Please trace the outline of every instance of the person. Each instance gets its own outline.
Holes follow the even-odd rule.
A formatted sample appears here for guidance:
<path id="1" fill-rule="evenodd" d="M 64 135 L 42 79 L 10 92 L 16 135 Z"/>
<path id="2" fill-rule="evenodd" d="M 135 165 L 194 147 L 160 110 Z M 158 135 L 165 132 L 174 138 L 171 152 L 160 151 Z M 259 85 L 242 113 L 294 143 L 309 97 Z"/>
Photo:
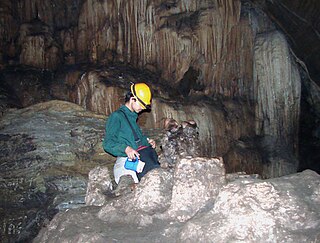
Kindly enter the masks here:
<path id="1" fill-rule="evenodd" d="M 151 108 L 151 102 L 152 96 L 151 91 L 148 85 L 144 83 L 131 84 L 130 90 L 125 96 L 125 104 L 111 114 L 107 120 L 106 125 L 105 137 L 103 143 L 103 147 L 105 151 L 114 156 L 117 157 L 116 162 L 113 169 L 115 182 L 118 185 L 116 191 L 120 187 L 121 181 L 125 188 L 132 182 L 138 184 L 139 180 L 135 171 L 126 169 L 124 166 L 127 158 L 134 160 L 136 157 L 140 158 L 139 152 L 137 151 L 138 147 L 132 130 L 133 128 L 140 140 L 140 144 L 143 146 L 152 146 L 152 148 L 156 148 L 156 142 L 143 134 L 137 122 L 138 114 L 142 111 Z M 130 122 L 132 129 L 130 126 L 128 122 Z"/>

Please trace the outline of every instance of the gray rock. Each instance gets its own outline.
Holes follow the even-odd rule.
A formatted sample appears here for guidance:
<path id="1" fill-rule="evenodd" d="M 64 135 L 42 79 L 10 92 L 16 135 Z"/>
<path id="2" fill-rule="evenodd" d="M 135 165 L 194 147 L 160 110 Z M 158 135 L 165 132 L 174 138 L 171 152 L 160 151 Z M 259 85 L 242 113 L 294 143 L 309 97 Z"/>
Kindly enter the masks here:
<path id="1" fill-rule="evenodd" d="M 178 161 L 174 173 L 174 183 L 172 191 L 172 196 L 171 205 L 167 212 L 169 218 L 183 222 L 191 218 L 200 210 L 214 201 L 221 187 L 226 184 L 224 166 L 221 158 L 207 158 L 197 157 L 195 158 L 185 158 Z"/>
<path id="2" fill-rule="evenodd" d="M 90 170 L 100 164 L 108 162 L 108 157 L 105 153 L 101 153 L 101 143 L 104 132 L 105 117 L 86 111 L 79 106 L 68 102 L 58 101 L 52 101 L 5 113 L 0 122 L 0 190 L 1 198 L 0 202 L 1 236 L 3 241 L 25 241 L 34 237 L 45 222 L 50 220 L 57 211 L 66 210 L 72 208 L 85 206 L 85 198 L 87 186 L 87 175 Z"/>
<path id="3" fill-rule="evenodd" d="M 144 226 L 151 224 L 153 221 L 153 215 L 165 211 L 170 206 L 171 200 L 171 194 L 173 182 L 173 174 L 160 168 L 159 169 L 155 169 L 149 172 L 143 177 L 133 193 L 126 194 L 114 200 L 102 207 L 98 215 L 101 220 L 112 224 L 117 223 L 121 223 L 133 225 Z"/>
<path id="4" fill-rule="evenodd" d="M 99 242 L 105 240 L 131 242 L 174 242 L 181 227 L 181 222 L 191 218 L 199 212 L 212 204 L 220 189 L 225 183 L 223 163 L 221 159 L 214 158 L 210 159 L 197 157 L 198 158 L 185 158 L 179 161 L 176 165 L 174 173 L 169 170 L 160 168 L 150 171 L 146 176 L 142 178 L 135 191 L 110 200 L 106 201 L 99 211 L 88 209 L 86 211 L 89 215 L 83 214 L 83 209 L 76 209 L 65 212 L 59 213 L 51 223 L 47 229 L 43 229 L 35 240 L 35 242 L 62 242 L 66 241 L 71 242 L 85 242 L 85 240 L 92 242 Z M 98 222 L 89 222 L 96 217 L 99 224 L 99 233 L 95 235 L 91 232 L 96 232 L 98 228 L 91 228 Z M 72 222 L 77 222 L 82 221 L 80 228 L 75 229 Z M 87 228 L 81 231 L 81 227 Z M 101 231 L 102 224 L 104 229 Z M 67 223 L 64 221 L 67 217 Z"/>
<path id="5" fill-rule="evenodd" d="M 213 208 L 206 213 L 199 215 L 187 223 L 181 232 L 180 236 L 181 242 L 293 242 L 317 242 L 320 236 L 319 232 L 320 228 L 320 176 L 312 171 L 308 170 L 301 173 L 275 179 L 264 180 L 242 179 L 228 184 L 220 191 Z"/>
<path id="6" fill-rule="evenodd" d="M 172 197 L 171 193 L 174 181 L 173 175 L 167 171 L 162 169 L 156 169 L 151 171 L 142 178 L 140 183 L 135 192 L 134 203 L 136 209 L 150 215 L 162 212 L 166 210 L 170 205 Z"/>
<path id="7" fill-rule="evenodd" d="M 113 189 L 113 185 L 110 177 L 110 173 L 108 167 L 104 167 L 98 166 L 89 172 L 89 176 L 87 190 L 85 201 L 87 205 L 100 206 L 101 206 L 105 203 L 106 199 L 106 193 L 112 190 Z"/>
<path id="8" fill-rule="evenodd" d="M 214 179 L 202 185 L 212 194 L 212 203 L 206 204 L 204 199 L 195 197 L 206 197 L 198 183 L 192 175 L 200 175 L 190 171 L 200 169 L 199 173 L 205 174 L 201 168 L 200 163 L 212 165 L 212 171 L 208 170 L 207 174 L 212 175 L 216 168 L 216 178 L 221 177 L 220 165 L 222 160 L 199 158 L 185 159 L 180 164 L 186 170 L 179 169 L 180 177 L 175 178 L 169 171 L 159 168 L 148 173 L 141 181 L 134 192 L 107 202 L 103 207 L 90 207 L 74 209 L 59 213 L 55 217 L 46 228 L 41 230 L 34 242 L 151 242 L 275 242 L 317 242 L 320 238 L 320 190 L 320 176 L 311 170 L 279 178 L 266 180 L 250 178 L 242 178 L 236 179 L 222 187 L 223 183 L 216 185 Z M 180 208 L 190 208 L 181 215 L 188 215 L 188 220 L 182 222 L 177 209 Z M 184 191 L 182 187 L 181 178 L 184 178 Z M 175 217 L 168 212 L 178 212 Z M 181 186 L 180 190 L 182 194 L 176 189 L 177 185 Z M 196 192 L 200 189 L 200 193 Z"/>
<path id="9" fill-rule="evenodd" d="M 199 135 L 199 130 L 195 121 L 185 121 L 180 124 L 175 120 L 167 118 L 164 122 L 164 128 L 166 131 L 162 138 L 160 143 L 162 149 L 162 153 L 159 160 L 162 167 L 167 168 L 167 167 L 171 168 L 174 167 L 178 160 L 185 157 L 189 156 L 194 157 L 201 155 L 201 149 Z"/>

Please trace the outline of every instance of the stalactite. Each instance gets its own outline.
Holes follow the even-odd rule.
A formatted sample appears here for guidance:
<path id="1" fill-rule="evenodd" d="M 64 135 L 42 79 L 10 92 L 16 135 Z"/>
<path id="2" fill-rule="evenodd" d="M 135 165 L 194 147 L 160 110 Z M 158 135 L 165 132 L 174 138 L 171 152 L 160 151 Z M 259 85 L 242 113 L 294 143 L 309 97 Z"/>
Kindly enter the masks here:
<path id="1" fill-rule="evenodd" d="M 181 84 L 189 70 L 195 70 L 191 82 L 194 86 L 186 87 L 186 95 L 204 95 L 215 98 L 245 100 L 251 104 L 256 102 L 256 134 L 275 136 L 296 143 L 297 136 L 292 132 L 296 127 L 299 113 L 291 111 L 293 106 L 297 112 L 296 102 L 301 98 L 297 86 L 289 93 L 290 86 L 287 80 L 297 76 L 293 70 L 291 76 L 282 76 L 276 65 L 282 65 L 285 60 L 272 58 L 271 51 L 262 44 L 260 49 L 261 31 L 267 36 L 273 28 L 265 16 L 248 6 L 241 6 L 241 0 L 201 0 L 197 1 L 183 0 L 172 3 L 155 0 L 73 0 L 81 3 L 77 8 L 77 15 L 66 22 L 64 27 L 53 33 L 52 29 L 54 25 L 51 16 L 65 6 L 59 2 L 32 0 L 23 0 L 18 3 L 19 8 L 16 14 L 25 22 L 38 18 L 29 25 L 22 23 L 17 41 L 21 51 L 21 63 L 37 67 L 53 69 L 58 66 L 60 51 L 53 38 L 60 39 L 65 62 L 69 64 L 87 62 L 107 65 L 119 61 L 141 69 L 147 69 L 160 74 L 159 78 L 167 81 L 171 87 L 179 91 Z M 96 111 L 108 114 L 110 109 L 99 103 L 97 97 L 107 98 L 90 88 L 84 79 L 79 82 L 79 97 L 77 102 Z M 238 124 L 232 124 L 228 129 L 234 130 L 236 134 L 240 134 Z M 228 146 L 219 144 L 215 146 L 219 152 Z M 42 34 L 30 32 L 31 28 L 40 29 Z M 276 76 L 287 81 L 284 83 L 276 81 Z M 253 77 L 253 65 L 254 61 L 257 73 Z M 283 46 L 286 40 L 282 38 L 278 44 Z M 278 90 L 283 91 L 287 96 L 280 96 Z M 48 16 L 43 18 L 43 11 L 48 11 Z M 266 74 L 272 78 L 260 80 Z M 264 65 L 272 68 L 266 72 Z M 284 69 L 288 70 L 292 67 L 288 64 Z M 11 34 L 5 33 L 8 41 Z M 255 44 L 255 52 L 260 48 L 259 52 L 252 53 Z M 87 91 L 92 97 L 85 97 Z M 222 138 L 224 134 L 213 135 Z M 94 106 L 92 99 L 99 104 Z M 204 88 L 197 89 L 198 84 Z M 94 78 L 89 74 L 87 79 Z M 48 9 L 51 3 L 53 8 Z M 230 137 L 237 139 L 236 135 Z M 57 25 L 62 25 L 59 20 Z M 34 55 L 36 60 L 31 60 Z M 73 11 L 66 9 L 68 13 Z M 58 34 L 58 38 L 52 34 Z M 11 47 L 10 53 L 14 53 Z M 266 53 L 266 57 L 260 55 Z"/>
<path id="2" fill-rule="evenodd" d="M 201 71 L 201 83 L 207 87 L 205 92 L 209 95 L 217 94 L 230 97 L 236 96 L 240 93 L 246 94 L 248 87 L 236 87 L 235 79 L 242 83 L 245 78 L 249 77 L 252 72 L 249 66 L 243 63 L 251 63 L 250 56 L 250 38 L 249 23 L 240 21 L 240 12 L 241 6 L 240 1 L 223 0 L 210 2 L 204 1 L 197 2 L 191 1 L 179 1 L 176 5 L 166 9 L 159 7 L 159 1 L 123 1 L 117 0 L 101 3 L 96 0 L 87 0 L 84 4 L 79 18 L 77 46 L 78 62 L 87 58 L 93 62 L 109 59 L 106 53 L 116 51 L 116 60 L 123 61 L 140 68 L 152 68 L 152 72 L 159 69 L 163 78 L 170 81 L 172 85 L 177 85 L 191 65 Z M 241 38 L 246 43 L 241 46 Z M 84 33 L 84 29 L 90 30 Z M 224 87 L 221 89 L 213 87 Z M 237 54 L 241 50 L 241 55 Z M 233 89 L 238 89 L 237 93 Z"/>
<path id="3" fill-rule="evenodd" d="M 66 80 L 71 87 L 68 94 L 71 101 L 84 107 L 85 109 L 93 111 L 99 114 L 109 114 L 117 109 L 124 102 L 122 102 L 124 94 L 123 90 L 113 86 L 106 86 L 103 81 L 103 72 L 96 71 L 92 71 L 84 73 L 80 76 L 78 71 L 71 73 L 67 76 Z"/>
<path id="4" fill-rule="evenodd" d="M 283 35 L 278 32 L 258 36 L 255 43 L 254 79 L 254 90 L 256 98 L 256 134 L 263 136 L 270 136 L 275 142 L 273 150 L 277 151 L 279 144 L 287 149 L 284 149 L 292 153 L 298 145 L 298 123 L 300 111 L 300 99 L 301 91 L 300 76 L 297 68 L 295 64 L 291 59 L 288 46 Z M 269 168 L 271 176 L 278 176 L 296 171 L 296 165 L 294 160 L 289 161 L 278 159 L 271 162 Z"/>
<path id="5" fill-rule="evenodd" d="M 288 46 L 287 46 L 283 36 L 279 33 L 275 33 L 267 36 L 259 36 L 255 43 L 255 90 L 258 103 L 256 108 L 259 120 L 256 126 L 256 130 L 258 134 L 266 134 L 278 137 L 286 142 L 295 142 L 293 141 L 287 141 L 288 138 L 297 137 L 296 131 L 299 130 L 293 125 L 299 116 L 300 84 L 300 79 L 297 68 L 292 62 L 290 56 Z"/>

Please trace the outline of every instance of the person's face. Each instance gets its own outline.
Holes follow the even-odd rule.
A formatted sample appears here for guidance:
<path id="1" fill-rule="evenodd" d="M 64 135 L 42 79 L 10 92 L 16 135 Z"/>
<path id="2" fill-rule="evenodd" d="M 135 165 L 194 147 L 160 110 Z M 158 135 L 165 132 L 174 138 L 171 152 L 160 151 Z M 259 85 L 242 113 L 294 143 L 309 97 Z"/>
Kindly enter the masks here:
<path id="1" fill-rule="evenodd" d="M 140 112 L 144 109 L 136 99 L 137 98 L 131 98 L 132 107 L 133 111 L 136 111 L 134 112 L 138 113 Z"/>

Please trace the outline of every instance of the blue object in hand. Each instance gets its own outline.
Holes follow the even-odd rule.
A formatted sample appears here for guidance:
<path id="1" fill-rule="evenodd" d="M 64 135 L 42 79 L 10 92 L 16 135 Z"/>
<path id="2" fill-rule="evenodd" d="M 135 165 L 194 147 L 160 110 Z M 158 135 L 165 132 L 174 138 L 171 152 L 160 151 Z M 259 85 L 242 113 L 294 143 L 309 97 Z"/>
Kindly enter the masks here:
<path id="1" fill-rule="evenodd" d="M 141 173 L 142 172 L 145 165 L 145 163 L 141 161 L 136 157 L 135 161 L 128 158 L 126 160 L 124 166 L 126 169 L 136 171 L 137 173 Z"/>
<path id="2" fill-rule="evenodd" d="M 124 167 L 129 170 L 137 171 L 137 167 L 139 162 L 139 158 L 138 160 L 137 156 L 135 160 L 132 160 L 128 158 L 126 159 Z"/>

